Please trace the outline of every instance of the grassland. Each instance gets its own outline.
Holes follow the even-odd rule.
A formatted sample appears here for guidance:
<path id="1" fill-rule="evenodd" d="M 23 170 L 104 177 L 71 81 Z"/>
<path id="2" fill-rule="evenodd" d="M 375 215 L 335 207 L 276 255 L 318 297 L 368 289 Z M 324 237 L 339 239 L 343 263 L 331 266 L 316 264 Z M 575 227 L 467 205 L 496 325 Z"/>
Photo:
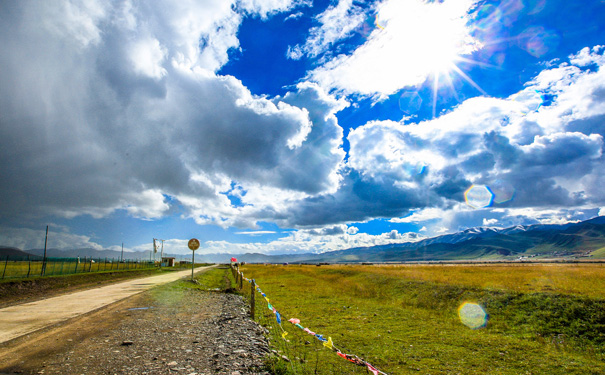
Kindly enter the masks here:
<path id="1" fill-rule="evenodd" d="M 154 262 L 140 262 L 128 261 L 120 262 L 101 259 L 79 261 L 74 258 L 60 259 L 48 259 L 43 273 L 43 263 L 41 260 L 33 261 L 21 260 L 13 261 L 8 259 L 0 261 L 0 279 L 19 278 L 26 278 L 40 276 L 51 276 L 91 272 L 98 272 L 117 271 L 155 268 Z"/>
<path id="2" fill-rule="evenodd" d="M 276 358 L 268 363 L 275 374 L 343 374 L 368 373 L 365 369 L 348 362 L 322 346 L 319 341 L 288 322 L 288 318 L 299 318 L 302 326 L 332 339 L 335 345 L 344 352 L 357 355 L 389 374 L 605 374 L 605 267 L 598 264 L 565 265 L 525 264 L 518 266 L 499 265 L 371 266 L 276 266 L 246 265 L 242 269 L 246 277 L 255 279 L 272 304 L 285 318 L 281 326 L 288 332 L 285 340 L 273 314 L 267 307 L 266 301 L 257 294 L 257 320 L 268 328 L 274 347 L 291 362 Z M 476 302 L 488 312 L 490 318 L 485 328 L 471 329 L 461 323 L 457 309 L 465 302 Z"/>

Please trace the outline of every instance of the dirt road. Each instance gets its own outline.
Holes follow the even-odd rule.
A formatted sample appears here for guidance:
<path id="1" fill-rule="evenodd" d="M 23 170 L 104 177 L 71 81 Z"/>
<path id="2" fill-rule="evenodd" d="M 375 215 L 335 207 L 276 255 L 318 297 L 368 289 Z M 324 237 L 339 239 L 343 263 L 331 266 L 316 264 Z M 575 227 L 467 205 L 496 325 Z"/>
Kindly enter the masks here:
<path id="1" fill-rule="evenodd" d="M 139 279 L 132 280 L 120 283 L 73 293 L 0 309 L 0 344 L 16 338 L 72 318 L 85 314 L 149 289 L 155 286 L 168 283 L 190 275 L 192 270 L 187 270 Z M 214 266 L 198 268 L 195 272 L 200 272 Z"/>
<path id="2" fill-rule="evenodd" d="M 265 357 L 272 354 L 264 335 L 266 330 L 250 319 L 247 306 L 240 295 L 229 293 L 231 284 L 226 269 L 222 288 L 205 288 L 202 284 L 194 285 L 186 281 L 177 281 L 158 286 L 98 309 L 0 344 L 0 375 L 52 375 L 81 374 L 162 375 L 166 374 L 203 375 L 219 374 L 226 375 L 270 375 L 264 368 Z M 139 279 L 134 284 L 148 284 L 145 279 Z"/>

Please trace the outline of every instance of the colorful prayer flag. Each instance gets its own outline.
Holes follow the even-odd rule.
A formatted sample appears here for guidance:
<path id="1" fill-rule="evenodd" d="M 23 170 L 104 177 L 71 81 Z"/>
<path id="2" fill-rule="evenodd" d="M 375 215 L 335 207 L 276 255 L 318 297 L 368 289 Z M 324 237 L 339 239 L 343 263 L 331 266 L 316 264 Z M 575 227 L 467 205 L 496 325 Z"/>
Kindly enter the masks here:
<path id="1" fill-rule="evenodd" d="M 366 365 L 369 371 L 373 373 L 375 375 L 379 375 L 379 371 L 370 364 L 366 362 Z"/>

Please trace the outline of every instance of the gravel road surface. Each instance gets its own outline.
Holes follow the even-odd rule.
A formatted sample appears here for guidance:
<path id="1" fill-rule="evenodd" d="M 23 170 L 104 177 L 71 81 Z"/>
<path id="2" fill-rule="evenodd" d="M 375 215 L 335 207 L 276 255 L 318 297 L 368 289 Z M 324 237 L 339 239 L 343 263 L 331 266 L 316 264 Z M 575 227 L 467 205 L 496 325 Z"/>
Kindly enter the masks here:
<path id="1" fill-rule="evenodd" d="M 120 300 L 149 289 L 155 286 L 167 283 L 190 275 L 192 271 L 188 270 L 133 280 L 68 294 L 0 309 L 0 344 L 18 337 L 95 310 Z M 201 272 L 212 267 L 197 268 L 196 272 Z"/>

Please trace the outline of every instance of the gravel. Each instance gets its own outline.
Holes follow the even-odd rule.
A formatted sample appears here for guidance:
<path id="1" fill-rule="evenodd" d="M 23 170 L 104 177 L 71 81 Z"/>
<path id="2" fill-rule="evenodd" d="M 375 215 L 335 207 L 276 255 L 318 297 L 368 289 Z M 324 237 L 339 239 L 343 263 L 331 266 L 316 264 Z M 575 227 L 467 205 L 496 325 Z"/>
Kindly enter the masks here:
<path id="1" fill-rule="evenodd" d="M 265 356 L 271 353 L 268 343 L 263 334 L 263 328 L 249 318 L 247 309 L 240 295 L 173 287 L 165 287 L 141 294 L 134 299 L 136 306 L 126 304 L 120 309 L 109 310 L 98 318 L 115 320 L 109 328 L 87 336 L 74 339 L 56 339 L 70 341 L 57 346 L 63 349 L 51 351 L 32 368 L 25 363 L 20 367 L 13 367 L 9 373 L 36 374 L 185 374 L 189 375 L 216 374 L 270 374 L 262 369 Z"/>

